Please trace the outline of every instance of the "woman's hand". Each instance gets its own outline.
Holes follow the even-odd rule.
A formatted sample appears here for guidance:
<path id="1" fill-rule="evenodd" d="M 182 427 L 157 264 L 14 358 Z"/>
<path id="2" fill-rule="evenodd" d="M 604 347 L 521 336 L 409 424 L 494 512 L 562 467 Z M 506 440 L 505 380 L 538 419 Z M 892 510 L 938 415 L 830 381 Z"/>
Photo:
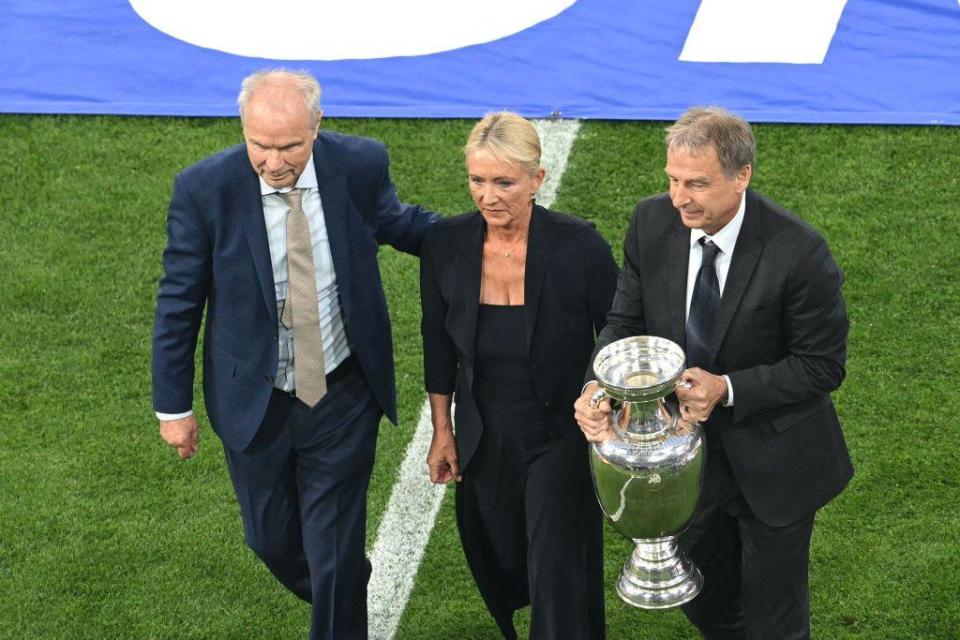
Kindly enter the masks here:
<path id="1" fill-rule="evenodd" d="M 435 428 L 427 459 L 431 481 L 438 484 L 444 484 L 454 480 L 458 482 L 462 480 L 460 473 L 455 438 L 452 428 Z"/>
<path id="2" fill-rule="evenodd" d="M 444 484 L 454 480 L 458 482 L 462 480 L 456 448 L 456 444 L 451 416 L 452 396 L 445 394 L 427 393 L 431 410 L 431 417 L 434 431 L 427 459 L 428 468 L 431 481 L 438 484 Z"/>

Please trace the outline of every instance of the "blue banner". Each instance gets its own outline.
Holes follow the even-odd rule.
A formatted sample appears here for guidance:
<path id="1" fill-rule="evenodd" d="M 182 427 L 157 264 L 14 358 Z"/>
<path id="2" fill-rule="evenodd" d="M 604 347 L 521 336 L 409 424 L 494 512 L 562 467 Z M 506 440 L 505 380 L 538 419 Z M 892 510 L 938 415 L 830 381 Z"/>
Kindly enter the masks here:
<path id="1" fill-rule="evenodd" d="M 403 0 L 277 0 L 267 3 L 239 0 L 3 0 L 0 4 L 0 112 L 209 116 L 235 115 L 235 99 L 241 79 L 254 70 L 280 66 L 310 69 L 324 85 L 324 111 L 334 117 L 477 117 L 490 110 L 506 108 L 531 116 L 619 119 L 673 119 L 693 104 L 722 104 L 753 122 L 960 124 L 960 2 L 956 0 L 710 0 Z"/>

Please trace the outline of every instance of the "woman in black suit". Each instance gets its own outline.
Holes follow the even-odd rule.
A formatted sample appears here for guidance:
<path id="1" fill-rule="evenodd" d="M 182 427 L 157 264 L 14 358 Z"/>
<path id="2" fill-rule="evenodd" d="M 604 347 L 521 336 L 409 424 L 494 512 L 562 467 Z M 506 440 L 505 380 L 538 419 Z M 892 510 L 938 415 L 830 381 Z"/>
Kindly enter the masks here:
<path id="1" fill-rule="evenodd" d="M 590 477 L 586 443 L 573 418 L 572 405 L 581 391 L 582 375 L 614 295 L 618 270 L 608 245 L 589 222 L 537 206 L 533 199 L 543 180 L 539 139 L 532 124 L 514 113 L 489 114 L 475 126 L 465 147 L 469 186 L 478 211 L 439 221 L 429 232 L 422 249 L 421 268 L 425 381 L 431 405 L 434 433 L 427 461 L 432 482 L 441 483 L 457 480 L 456 501 L 457 522 L 467 561 L 486 605 L 506 638 L 515 638 L 513 611 L 531 604 L 530 638 L 603 638 L 605 632 L 602 572 L 603 553 L 601 517 Z M 451 418 L 452 394 L 456 394 L 456 438 Z"/>

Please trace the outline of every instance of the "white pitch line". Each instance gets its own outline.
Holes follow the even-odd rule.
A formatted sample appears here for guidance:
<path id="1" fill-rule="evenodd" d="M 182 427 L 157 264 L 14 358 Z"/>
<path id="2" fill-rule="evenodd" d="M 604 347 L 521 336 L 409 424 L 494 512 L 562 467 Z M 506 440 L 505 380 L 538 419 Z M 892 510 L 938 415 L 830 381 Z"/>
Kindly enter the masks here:
<path id="1" fill-rule="evenodd" d="M 425 401 L 416 429 L 398 473 L 387 508 L 377 533 L 377 538 L 370 556 L 373 570 L 368 586 L 368 630 L 371 640 L 392 640 L 413 587 L 417 571 L 430 536 L 445 493 L 445 485 L 433 485 L 429 480 L 426 463 L 432 432 L 429 403 Z M 579 120 L 540 120 L 533 122 L 541 139 L 542 151 L 541 161 L 547 173 L 536 201 L 548 208 L 555 200 L 571 149 L 580 127 Z"/>
<path id="2" fill-rule="evenodd" d="M 542 164 L 546 170 L 546 177 L 541 187 L 537 202 L 548 209 L 555 201 L 573 144 L 579 132 L 580 124 L 579 120 L 537 120 L 533 123 L 540 137 L 542 149 L 541 160 Z"/>

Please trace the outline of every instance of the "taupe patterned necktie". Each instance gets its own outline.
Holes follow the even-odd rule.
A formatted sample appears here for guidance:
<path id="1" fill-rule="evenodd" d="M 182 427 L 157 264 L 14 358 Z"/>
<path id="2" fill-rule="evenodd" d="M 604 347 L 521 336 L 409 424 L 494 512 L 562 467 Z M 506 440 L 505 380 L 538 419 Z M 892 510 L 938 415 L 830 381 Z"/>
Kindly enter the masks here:
<path id="1" fill-rule="evenodd" d="M 286 226 L 287 238 L 288 288 L 281 318 L 284 324 L 292 330 L 294 354 L 294 372 L 297 397 L 312 408 L 326 393 L 326 379 L 322 337 L 319 316 L 316 275 L 309 225 L 302 207 L 302 190 L 295 189 L 287 193 L 279 194 L 289 207 Z"/>

